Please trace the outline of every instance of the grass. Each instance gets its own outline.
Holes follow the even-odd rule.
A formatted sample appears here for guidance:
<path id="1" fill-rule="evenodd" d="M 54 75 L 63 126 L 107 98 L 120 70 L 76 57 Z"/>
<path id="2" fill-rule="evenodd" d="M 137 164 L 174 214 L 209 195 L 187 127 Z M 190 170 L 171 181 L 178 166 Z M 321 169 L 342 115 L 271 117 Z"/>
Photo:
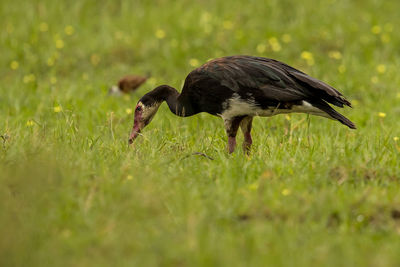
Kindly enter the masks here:
<path id="1" fill-rule="evenodd" d="M 0 170 L 0 266 L 217 266 L 398 266 L 400 262 L 400 155 L 400 93 L 398 16 L 400 5 L 397 1 L 202 1 L 42 1 L 2 0 L 0 4 L 0 46 L 2 53 L 0 60 L 0 131 L 1 137 Z M 240 148 L 232 155 L 226 154 L 226 139 L 221 119 L 205 114 L 183 119 L 175 117 L 164 104 L 153 121 L 131 147 L 126 146 L 133 119 L 131 111 L 139 98 L 158 84 L 168 84 L 180 89 L 189 70 L 211 58 L 234 54 L 250 54 L 275 58 L 297 67 L 339 89 L 354 103 L 354 108 L 341 111 L 359 126 L 355 132 L 333 121 L 304 115 L 278 116 L 270 119 L 257 118 L 254 123 L 254 147 L 251 157 L 244 156 Z M 152 78 L 132 96 L 119 98 L 107 96 L 107 89 L 121 76 L 128 73 L 144 74 L 151 71 Z M 214 161 L 191 153 L 201 152 L 211 156 Z"/>

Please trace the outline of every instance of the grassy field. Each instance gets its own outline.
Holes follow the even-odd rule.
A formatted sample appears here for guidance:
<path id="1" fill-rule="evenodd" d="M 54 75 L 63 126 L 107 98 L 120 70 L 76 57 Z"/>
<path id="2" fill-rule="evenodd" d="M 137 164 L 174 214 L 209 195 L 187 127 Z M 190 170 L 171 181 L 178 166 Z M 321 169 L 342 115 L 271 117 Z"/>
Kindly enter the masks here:
<path id="1" fill-rule="evenodd" d="M 0 249 L 0 266 L 335 266 L 400 266 L 400 68 L 399 1 L 334 1 L 292 1 L 286 0 L 254 1 L 121 1 L 84 0 L 80 1 L 2 0 L 0 4 L 0 50 Z M 131 147 L 126 144 L 133 121 L 132 110 L 140 97 L 157 85 L 168 84 L 180 89 L 188 72 L 211 58 L 236 54 L 257 55 L 279 59 L 331 84 L 342 92 L 353 102 L 354 108 L 341 111 L 359 126 L 355 132 L 334 121 L 299 114 L 254 119 L 253 152 L 248 158 L 240 148 L 232 155 L 226 154 L 226 137 L 221 119 L 205 114 L 183 119 L 173 116 L 164 103 L 153 121 Z M 128 73 L 152 75 L 146 84 L 130 97 L 108 97 L 107 90 L 121 76 Z M 205 153 L 215 160 L 191 154 L 195 152 Z"/>

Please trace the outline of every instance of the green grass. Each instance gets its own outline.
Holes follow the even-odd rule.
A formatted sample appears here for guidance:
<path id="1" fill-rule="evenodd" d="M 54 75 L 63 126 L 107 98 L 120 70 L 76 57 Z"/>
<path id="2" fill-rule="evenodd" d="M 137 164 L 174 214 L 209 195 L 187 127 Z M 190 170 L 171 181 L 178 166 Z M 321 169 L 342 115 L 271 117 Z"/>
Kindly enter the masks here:
<path id="1" fill-rule="evenodd" d="M 0 135 L 0 266 L 7 266 L 289 266 L 398 266 L 400 262 L 400 206 L 400 126 L 400 36 L 398 32 L 400 2 L 396 1 L 193 1 L 44 1 L 2 0 L 0 4 L 0 50 Z M 232 156 L 226 154 L 226 139 L 221 119 L 205 114 L 183 119 L 175 117 L 164 104 L 153 121 L 130 148 L 126 143 L 134 120 L 128 109 L 133 109 L 138 99 L 157 85 L 165 83 L 180 89 L 187 74 L 196 65 L 215 57 L 234 54 L 259 55 L 279 59 L 335 86 L 354 103 L 354 108 L 341 111 L 359 126 L 355 132 L 331 120 L 303 115 L 280 116 L 254 119 L 253 152 L 250 157 L 244 156 L 240 147 Z M 129 73 L 144 74 L 151 72 L 152 78 L 131 97 L 107 97 L 107 89 L 121 76 Z M 215 160 L 190 154 L 201 151 Z"/>

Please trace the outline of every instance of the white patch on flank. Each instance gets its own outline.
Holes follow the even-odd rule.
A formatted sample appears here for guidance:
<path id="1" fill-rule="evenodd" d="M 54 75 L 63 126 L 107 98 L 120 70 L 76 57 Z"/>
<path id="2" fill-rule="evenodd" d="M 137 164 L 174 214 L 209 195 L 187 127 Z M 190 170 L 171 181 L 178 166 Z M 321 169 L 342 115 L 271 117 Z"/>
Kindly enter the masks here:
<path id="1" fill-rule="evenodd" d="M 227 100 L 227 101 L 223 103 L 223 107 L 227 107 L 220 116 L 225 120 L 234 117 L 243 115 L 256 116 L 271 116 L 271 112 L 274 110 L 264 110 L 258 107 L 255 102 L 254 98 L 244 99 L 240 98 L 240 96 L 236 93 L 231 96 L 233 97 Z"/>
<path id="2" fill-rule="evenodd" d="M 228 101 L 226 101 L 222 103 L 222 109 L 224 110 L 228 108 L 228 103 L 229 105 Z"/>
<path id="3" fill-rule="evenodd" d="M 280 114 L 293 113 L 306 113 L 314 115 L 322 116 L 330 118 L 328 114 L 313 106 L 307 101 L 302 101 L 302 105 L 293 105 L 291 109 L 280 109 L 278 105 L 278 107 L 273 107 L 266 109 L 262 109 L 258 106 L 257 106 L 254 98 L 246 99 L 242 99 L 239 95 L 235 93 L 232 97 L 223 103 L 222 106 L 224 109 L 223 113 L 219 115 L 225 120 L 233 117 L 246 115 L 251 116 L 257 116 L 268 117 Z"/>
<path id="4" fill-rule="evenodd" d="M 294 105 L 290 111 L 291 112 L 298 113 L 305 113 L 313 115 L 321 116 L 329 118 L 331 118 L 328 114 L 321 110 L 315 107 L 311 104 L 308 102 L 303 100 L 302 103 L 302 105 Z M 289 112 L 285 112 L 288 113 L 290 113 Z"/>

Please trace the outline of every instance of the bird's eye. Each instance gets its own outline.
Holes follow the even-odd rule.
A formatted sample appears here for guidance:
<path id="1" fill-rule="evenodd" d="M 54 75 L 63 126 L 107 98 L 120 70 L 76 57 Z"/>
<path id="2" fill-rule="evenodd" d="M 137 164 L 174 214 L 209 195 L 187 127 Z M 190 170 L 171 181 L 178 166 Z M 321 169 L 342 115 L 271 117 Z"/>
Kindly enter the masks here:
<path id="1" fill-rule="evenodd" d="M 136 109 L 136 111 L 141 111 L 142 110 L 141 106 L 138 106 Z"/>

